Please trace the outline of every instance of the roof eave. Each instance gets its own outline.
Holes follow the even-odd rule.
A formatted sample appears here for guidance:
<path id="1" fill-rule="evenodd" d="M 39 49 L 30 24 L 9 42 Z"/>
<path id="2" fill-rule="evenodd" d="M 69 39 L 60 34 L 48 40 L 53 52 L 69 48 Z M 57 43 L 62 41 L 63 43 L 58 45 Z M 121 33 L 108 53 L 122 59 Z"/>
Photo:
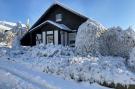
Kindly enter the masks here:
<path id="1" fill-rule="evenodd" d="M 51 20 L 46 20 L 48 21 L 45 21 L 37 26 L 33 28 L 29 31 L 28 32 L 36 31 L 34 30 L 37 29 L 42 26 L 48 23 L 57 27 L 62 30 L 67 31 L 73 31 L 71 29 L 67 27 L 66 29 L 61 28 L 63 27 L 57 26 L 61 24 L 53 22 L 49 21 Z"/>

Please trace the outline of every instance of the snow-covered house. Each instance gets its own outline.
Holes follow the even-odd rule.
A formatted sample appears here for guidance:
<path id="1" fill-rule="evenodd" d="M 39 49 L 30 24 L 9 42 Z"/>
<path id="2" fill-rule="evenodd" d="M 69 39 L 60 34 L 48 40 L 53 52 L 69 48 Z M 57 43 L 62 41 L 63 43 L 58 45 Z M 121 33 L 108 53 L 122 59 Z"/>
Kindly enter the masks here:
<path id="1" fill-rule="evenodd" d="M 21 41 L 21 45 L 28 46 L 33 46 L 38 44 L 41 43 L 45 44 L 52 43 L 58 45 L 56 44 L 61 44 L 65 46 L 67 45 L 70 46 L 74 46 L 75 42 L 76 33 L 78 29 L 79 26 L 88 19 L 88 18 L 82 15 L 75 11 L 64 6 L 63 4 L 59 3 L 55 3 L 51 5 L 46 11 L 36 22 L 30 29 L 22 38 L 20 41 Z"/>

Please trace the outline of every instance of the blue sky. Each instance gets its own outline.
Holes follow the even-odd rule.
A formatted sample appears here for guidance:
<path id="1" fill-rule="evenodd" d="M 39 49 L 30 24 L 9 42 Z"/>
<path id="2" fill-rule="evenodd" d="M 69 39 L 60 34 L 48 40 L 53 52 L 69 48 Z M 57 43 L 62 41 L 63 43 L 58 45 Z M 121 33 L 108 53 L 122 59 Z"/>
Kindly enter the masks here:
<path id="1" fill-rule="evenodd" d="M 92 18 L 96 20 L 102 24 L 107 27 L 116 26 L 120 26 L 124 28 L 128 28 L 126 27 L 131 26 L 135 27 L 135 0 L 58 0 L 58 1 L 71 8 L 78 12 L 83 13 L 81 14 L 88 16 L 86 17 Z M 0 0 L 0 20 L 12 21 L 13 22 L 21 21 L 22 23 L 26 23 L 26 21 L 29 17 L 31 25 L 44 13 L 44 11 L 55 1 L 53 0 Z"/>

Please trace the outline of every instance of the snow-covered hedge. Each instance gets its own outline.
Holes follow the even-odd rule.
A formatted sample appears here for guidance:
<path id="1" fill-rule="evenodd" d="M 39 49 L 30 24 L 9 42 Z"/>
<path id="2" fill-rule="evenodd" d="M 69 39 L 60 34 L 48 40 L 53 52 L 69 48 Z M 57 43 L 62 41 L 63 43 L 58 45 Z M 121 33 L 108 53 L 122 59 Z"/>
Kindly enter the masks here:
<path id="1" fill-rule="evenodd" d="M 126 29 L 128 30 L 123 30 L 122 28 L 118 27 L 112 27 L 114 28 L 110 28 L 103 34 L 102 35 L 100 38 L 100 53 L 103 55 L 109 55 L 116 56 L 127 57 L 127 58 L 129 57 L 129 53 L 135 45 L 135 32 L 130 28 Z"/>
<path id="2" fill-rule="evenodd" d="M 128 64 L 131 69 L 131 70 L 135 71 L 135 49 L 134 47 L 130 53 L 130 56 L 128 60 Z"/>
<path id="3" fill-rule="evenodd" d="M 27 47 L 20 50 L 22 51 L 14 53 L 14 50 L 11 49 L 10 55 L 6 54 L 7 60 L 9 57 L 11 62 L 13 59 L 13 61 L 24 64 L 31 69 L 41 71 L 50 74 L 56 75 L 64 78 L 65 79 L 72 79 L 76 81 L 83 82 L 89 82 L 87 83 L 97 82 L 101 83 L 105 82 L 109 84 L 113 83 L 115 84 L 119 83 L 120 84 L 126 85 L 131 84 L 135 84 L 135 75 L 127 69 L 126 65 L 125 64 L 125 58 L 120 57 L 116 57 L 106 56 L 107 57 L 101 56 L 95 57 L 88 55 L 84 57 L 80 56 L 76 56 L 74 52 L 74 49 L 72 48 L 49 44 L 45 46 L 41 44 L 33 47 Z M 6 51 L 2 52 L 4 53 L 8 52 Z M 4 58 L 0 57 L 3 59 L 6 59 Z"/>
<path id="4" fill-rule="evenodd" d="M 91 20 L 88 20 L 85 22 L 81 25 L 80 25 L 78 30 L 75 44 L 76 50 L 79 54 L 80 53 L 85 52 L 83 53 L 87 52 L 85 53 L 92 52 L 90 53 L 94 54 L 98 52 L 99 45 L 99 41 L 98 43 L 99 39 L 99 38 L 104 31 L 105 31 L 105 27 L 104 27 L 100 24 L 95 21 Z"/>
<path id="5" fill-rule="evenodd" d="M 104 55 L 119 56 L 129 58 L 129 53 L 135 45 L 135 33 L 132 28 L 129 27 L 128 29 L 124 30 L 120 27 L 113 27 L 106 30 L 106 28 L 94 21 L 90 20 L 88 20 L 80 26 L 78 30 L 75 44 L 76 50 L 76 52 L 81 54 L 82 53 L 89 53 L 89 52 L 93 54 L 102 53 L 100 54 Z"/>
<path id="6" fill-rule="evenodd" d="M 20 36 L 16 35 L 15 37 L 14 35 L 14 38 L 12 42 L 12 48 L 15 49 L 20 49 L 21 47 L 20 40 Z"/>
<path id="7" fill-rule="evenodd" d="M 16 26 L 13 28 L 12 29 L 12 33 L 14 34 L 13 39 L 12 41 L 11 39 L 12 43 L 12 48 L 15 49 L 19 49 L 21 46 L 20 40 L 26 32 L 26 28 L 22 28 L 24 27 L 22 25 L 19 21 Z"/>
<path id="8" fill-rule="evenodd" d="M 33 56 L 37 55 L 35 56 L 42 57 L 50 57 L 62 55 L 66 56 L 70 56 L 74 54 L 73 53 L 72 49 L 68 47 L 64 47 L 61 45 L 55 45 L 51 44 L 43 45 L 45 44 L 40 44 L 38 45 L 33 47 L 28 50 L 28 52 L 29 50 L 32 56 Z"/>
<path id="9" fill-rule="evenodd" d="M 106 82 L 109 84 L 113 83 L 115 84 L 119 83 L 125 85 L 127 85 L 131 83 L 135 83 L 134 81 L 135 77 L 130 71 L 128 71 L 125 65 L 125 59 L 121 57 L 110 57 L 112 56 L 102 57 L 104 56 L 96 57 L 90 56 L 86 57 L 82 57 L 70 55 L 66 56 L 68 55 L 59 54 L 59 52 L 54 55 L 50 56 L 42 56 L 36 55 L 40 53 L 33 54 L 31 57 L 30 53 L 31 55 L 36 49 L 37 52 L 41 52 L 40 51 L 38 51 L 43 49 L 40 49 L 41 45 L 38 50 L 37 50 L 38 48 L 37 46 L 35 50 L 33 49 L 35 48 L 34 46 L 32 51 L 29 50 L 28 54 L 27 51 L 23 56 L 19 58 L 20 60 L 18 61 L 18 59 L 14 60 L 18 62 L 22 61 L 22 63 L 25 64 L 26 61 L 27 66 L 37 70 L 40 71 L 50 74 L 56 75 L 64 78 L 65 79 L 71 80 L 72 79 L 79 82 L 88 82 L 90 83 L 97 82 L 101 83 Z M 48 45 L 48 47 L 43 51 L 47 51 L 49 49 L 51 50 L 59 48 L 58 46 L 54 46 Z M 62 47 L 61 50 L 64 50 L 68 53 L 72 54 L 74 52 L 70 50 L 65 50 L 66 48 Z M 64 51 L 62 52 L 66 53 Z M 20 59 L 22 58 L 22 60 Z M 25 59 L 25 62 L 24 61 Z"/>

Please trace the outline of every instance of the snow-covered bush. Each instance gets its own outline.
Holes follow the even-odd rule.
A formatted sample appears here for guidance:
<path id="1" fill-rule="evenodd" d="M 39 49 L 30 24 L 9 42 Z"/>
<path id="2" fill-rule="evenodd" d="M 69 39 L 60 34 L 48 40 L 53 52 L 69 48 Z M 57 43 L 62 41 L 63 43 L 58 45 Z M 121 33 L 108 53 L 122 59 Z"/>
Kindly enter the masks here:
<path id="1" fill-rule="evenodd" d="M 0 57 L 5 56 L 6 56 L 6 55 L 8 51 L 8 49 L 4 48 L 0 48 Z"/>
<path id="2" fill-rule="evenodd" d="M 11 31 L 7 31 L 5 34 L 4 39 L 5 43 L 9 46 L 13 45 L 12 44 L 13 38 L 14 40 L 14 35 Z"/>
<path id="3" fill-rule="evenodd" d="M 17 26 L 15 26 L 12 30 L 13 35 L 14 33 L 14 38 L 12 42 L 12 48 L 17 49 L 21 47 L 20 44 L 20 40 L 24 33 L 24 31 L 22 30 L 24 30 L 21 23 L 19 21 L 17 24 Z"/>
<path id="4" fill-rule="evenodd" d="M 3 42 L 4 40 L 4 35 L 5 37 L 4 32 L 0 32 L 0 42 Z"/>
<path id="5" fill-rule="evenodd" d="M 25 26 L 24 28 L 21 22 L 17 22 L 16 25 L 17 26 L 15 26 L 11 29 L 12 33 L 19 35 L 21 37 L 27 32 L 27 28 Z"/>
<path id="6" fill-rule="evenodd" d="M 132 69 L 130 70 L 135 70 L 135 48 L 133 48 L 131 52 L 130 51 L 130 55 L 129 58 L 127 62 L 128 62 L 128 66 Z"/>
<path id="7" fill-rule="evenodd" d="M 37 45 L 31 48 L 29 51 L 31 51 L 31 54 L 34 58 L 34 56 L 43 57 L 49 57 L 58 56 L 62 55 L 69 56 L 73 55 L 73 51 L 71 50 L 74 50 L 68 47 L 65 47 L 61 45 L 55 45 L 51 44 L 43 45 L 45 44 L 40 44 L 38 45 Z"/>
<path id="8" fill-rule="evenodd" d="M 135 45 L 135 32 L 130 28 L 126 29 L 128 30 L 123 30 L 122 28 L 118 27 L 112 27 L 114 28 L 109 28 L 107 32 L 106 30 L 105 34 L 104 32 L 100 38 L 100 52 L 102 55 L 106 55 L 119 56 L 128 58 L 129 57 L 129 53 Z"/>
<path id="9" fill-rule="evenodd" d="M 15 49 L 19 49 L 21 47 L 20 40 L 20 36 L 16 35 L 13 40 L 12 43 L 12 48 Z"/>
<path id="10" fill-rule="evenodd" d="M 106 28 L 104 27 L 100 24 L 95 21 L 91 20 L 88 20 L 85 22 L 81 25 L 80 25 L 77 33 L 76 40 L 75 44 L 76 50 L 78 53 L 83 53 L 81 52 L 85 53 L 86 51 L 86 53 L 90 52 L 90 53 L 94 54 L 98 52 L 99 44 L 99 38 L 103 32 L 104 32 Z"/>
<path id="11" fill-rule="evenodd" d="M 91 83 L 96 82 L 101 83 L 106 82 L 109 84 L 113 83 L 116 84 L 128 85 L 129 84 L 135 83 L 134 81 L 135 77 L 130 71 L 128 71 L 125 65 L 125 59 L 121 57 L 113 57 L 109 56 L 103 57 L 95 57 L 91 56 L 87 57 L 79 57 L 73 56 L 75 57 L 67 56 L 52 56 L 54 57 L 50 57 L 32 58 L 31 61 L 33 62 L 28 63 L 29 65 L 27 66 L 31 66 L 33 70 L 34 69 L 50 74 L 57 75 L 64 78 L 65 79 L 71 80 L 72 79 L 79 82 L 87 82 Z"/>
<path id="12" fill-rule="evenodd" d="M 94 57 L 89 55 L 84 57 L 80 56 L 76 56 L 74 53 L 74 49 L 73 48 L 65 47 L 59 45 L 55 45 L 49 44 L 45 46 L 41 44 L 33 47 L 27 47 L 24 49 L 20 49 L 22 50 L 17 52 L 11 49 L 11 50 L 8 56 L 7 52 L 9 51 L 3 51 L 4 55 L 6 52 L 8 59 L 9 57 L 11 62 L 12 60 L 16 62 L 21 63 L 30 68 L 36 70 L 50 74 L 53 74 L 64 78 L 65 79 L 72 79 L 81 82 L 90 82 L 88 83 L 96 82 L 101 83 L 106 82 L 109 84 L 113 83 L 116 84 L 128 85 L 129 84 L 135 84 L 135 75 L 127 69 L 126 65 L 125 64 L 125 58 L 120 57 L 104 56 L 106 57 L 102 56 Z"/>

